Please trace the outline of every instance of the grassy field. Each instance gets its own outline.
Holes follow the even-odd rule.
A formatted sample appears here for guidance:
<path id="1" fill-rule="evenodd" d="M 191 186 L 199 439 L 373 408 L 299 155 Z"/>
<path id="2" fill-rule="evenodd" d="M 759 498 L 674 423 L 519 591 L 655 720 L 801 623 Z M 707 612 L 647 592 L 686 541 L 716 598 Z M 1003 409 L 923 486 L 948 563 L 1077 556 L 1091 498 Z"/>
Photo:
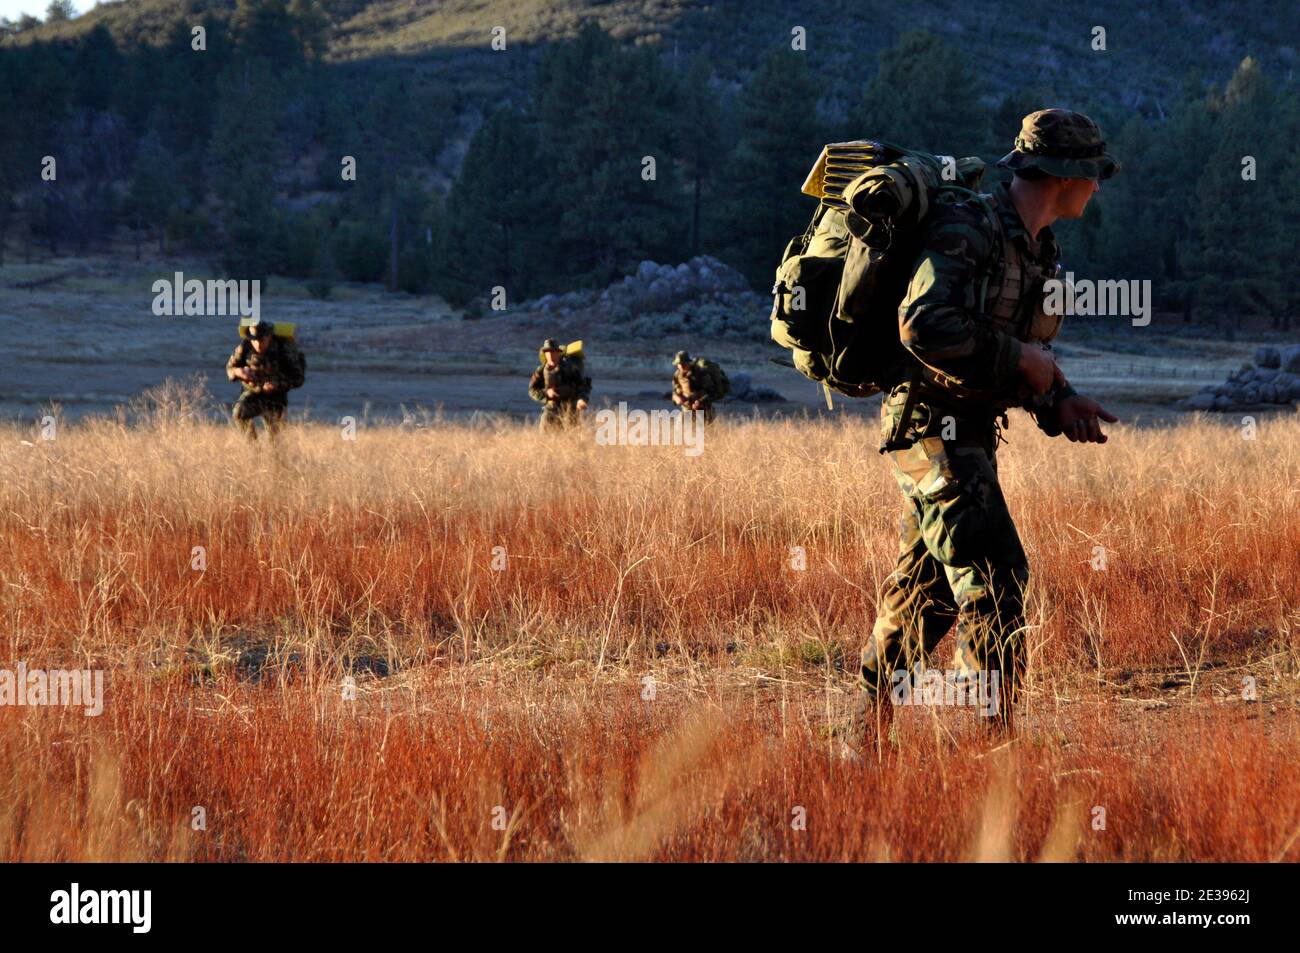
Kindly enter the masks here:
<path id="1" fill-rule="evenodd" d="M 1013 742 L 991 740 L 968 709 L 903 708 L 884 761 L 847 761 L 831 731 L 853 700 L 855 659 L 873 619 L 876 588 L 893 562 L 899 496 L 878 454 L 875 426 L 862 420 L 718 422 L 697 458 L 674 448 L 598 446 L 589 430 L 547 439 L 517 424 L 363 428 L 349 441 L 334 426 L 296 426 L 276 445 L 245 446 L 231 431 L 199 420 L 182 393 L 159 400 L 139 425 L 89 418 L 44 441 L 34 428 L 0 431 L 0 664 L 106 670 L 105 713 L 95 718 L 67 708 L 0 707 L 0 860 L 809 860 L 1300 860 L 1300 417 L 1263 418 L 1256 434 L 1199 417 L 1170 428 L 1117 427 L 1103 448 L 1052 442 L 1016 419 L 999 462 L 1032 566 L 1028 689 Z M 791 547 L 803 547 L 807 569 L 792 568 Z"/>

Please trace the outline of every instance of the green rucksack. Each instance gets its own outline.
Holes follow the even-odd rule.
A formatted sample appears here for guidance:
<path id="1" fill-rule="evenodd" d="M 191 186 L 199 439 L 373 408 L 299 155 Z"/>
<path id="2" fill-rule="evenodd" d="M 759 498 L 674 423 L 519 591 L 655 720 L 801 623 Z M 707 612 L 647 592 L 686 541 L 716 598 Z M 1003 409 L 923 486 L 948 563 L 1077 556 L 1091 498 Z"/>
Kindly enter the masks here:
<path id="1" fill-rule="evenodd" d="M 720 401 L 726 397 L 730 390 L 729 380 L 720 365 L 710 359 L 700 358 L 696 361 L 703 368 L 706 391 L 712 399 Z"/>
<path id="2" fill-rule="evenodd" d="M 776 272 L 771 323 L 772 340 L 791 351 L 793 366 L 809 378 L 848 396 L 866 397 L 901 380 L 907 356 L 898 337 L 897 310 L 907 290 L 928 222 L 937 205 L 975 199 L 996 222 L 995 214 L 986 199 L 975 192 L 986 166 L 978 157 L 955 159 L 907 150 L 882 142 L 866 140 L 826 145 L 801 190 L 820 199 L 808 228 L 788 243 Z"/>

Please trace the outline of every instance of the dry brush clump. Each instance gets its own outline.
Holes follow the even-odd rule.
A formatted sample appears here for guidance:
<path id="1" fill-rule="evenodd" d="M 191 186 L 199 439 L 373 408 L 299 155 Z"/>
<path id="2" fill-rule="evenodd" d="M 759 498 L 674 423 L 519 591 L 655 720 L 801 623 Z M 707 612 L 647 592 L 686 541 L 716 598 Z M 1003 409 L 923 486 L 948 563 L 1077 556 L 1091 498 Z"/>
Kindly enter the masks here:
<path id="1" fill-rule="evenodd" d="M 893 561 L 899 500 L 870 423 L 734 422 L 710 429 L 700 458 L 676 448 L 600 447 L 586 431 L 547 439 L 521 426 L 360 427 L 354 442 L 325 424 L 292 427 L 277 444 L 252 446 L 198 414 L 159 406 L 136 423 L 100 420 L 61 428 L 52 442 L 13 427 L 1 435 L 0 656 L 32 666 L 106 668 L 107 711 L 98 719 L 59 709 L 2 708 L 0 854 L 6 858 L 289 859 L 1296 859 L 1297 811 L 1260 805 L 1259 790 L 1298 804 L 1296 681 L 1300 528 L 1300 420 L 1265 418 L 1254 436 L 1201 419 L 1166 429 L 1119 427 L 1106 447 L 1066 445 L 1016 420 L 999 463 L 1031 562 L 1031 665 L 1020 740 L 1001 748 L 986 739 L 969 711 L 905 710 L 885 765 L 843 761 L 829 732 L 851 691 L 855 657 L 872 623 L 876 588 Z M 205 807 L 208 830 L 191 829 L 194 807 Z"/>

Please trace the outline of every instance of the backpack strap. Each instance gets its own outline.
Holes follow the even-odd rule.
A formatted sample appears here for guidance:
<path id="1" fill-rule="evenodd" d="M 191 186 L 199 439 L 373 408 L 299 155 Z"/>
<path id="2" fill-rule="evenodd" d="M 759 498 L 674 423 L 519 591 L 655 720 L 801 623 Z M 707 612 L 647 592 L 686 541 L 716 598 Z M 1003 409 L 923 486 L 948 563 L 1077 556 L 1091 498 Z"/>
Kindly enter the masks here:
<path id="1" fill-rule="evenodd" d="M 991 196 L 974 191 L 961 186 L 949 185 L 944 189 L 964 195 L 966 199 L 979 207 L 989 222 L 992 230 L 994 243 L 984 267 L 981 281 L 979 297 L 976 303 L 977 310 L 982 312 L 987 298 L 987 290 L 992 273 L 1001 265 L 1005 257 L 1004 253 L 1005 237 L 1001 221 L 993 202 Z"/>

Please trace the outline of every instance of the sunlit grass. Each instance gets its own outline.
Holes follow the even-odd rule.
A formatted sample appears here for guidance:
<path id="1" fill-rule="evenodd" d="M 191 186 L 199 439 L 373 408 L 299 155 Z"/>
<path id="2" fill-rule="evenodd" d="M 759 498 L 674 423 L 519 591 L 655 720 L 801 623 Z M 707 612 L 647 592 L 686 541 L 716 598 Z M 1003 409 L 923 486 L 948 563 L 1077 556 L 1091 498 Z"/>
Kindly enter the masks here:
<path id="1" fill-rule="evenodd" d="M 0 434 L 0 664 L 107 668 L 107 710 L 98 720 L 60 709 L 0 708 L 0 857 L 7 859 L 1256 859 L 1297 858 L 1300 793 L 1296 632 L 1300 617 L 1300 420 L 1262 419 L 1256 438 L 1206 419 L 1163 430 L 1118 427 L 1104 448 L 1050 441 L 1016 419 L 999 463 L 1031 562 L 1030 669 L 1018 740 L 998 749 L 966 711 L 904 710 L 888 764 L 843 761 L 829 730 L 852 695 L 854 660 L 873 619 L 876 588 L 892 564 L 899 499 L 870 423 L 725 422 L 708 431 L 702 457 L 671 448 L 600 447 L 586 431 L 544 440 L 531 426 L 361 428 L 352 442 L 333 426 L 292 427 L 278 445 L 248 446 L 233 432 L 206 422 L 185 393 L 169 393 L 136 425 L 100 420 L 60 428 L 53 442 L 14 427 Z M 193 808 L 205 808 L 207 831 L 192 830 Z M 791 828 L 794 808 L 805 808 L 806 830 Z M 806 553 L 806 570 L 791 568 L 794 546 Z"/>

